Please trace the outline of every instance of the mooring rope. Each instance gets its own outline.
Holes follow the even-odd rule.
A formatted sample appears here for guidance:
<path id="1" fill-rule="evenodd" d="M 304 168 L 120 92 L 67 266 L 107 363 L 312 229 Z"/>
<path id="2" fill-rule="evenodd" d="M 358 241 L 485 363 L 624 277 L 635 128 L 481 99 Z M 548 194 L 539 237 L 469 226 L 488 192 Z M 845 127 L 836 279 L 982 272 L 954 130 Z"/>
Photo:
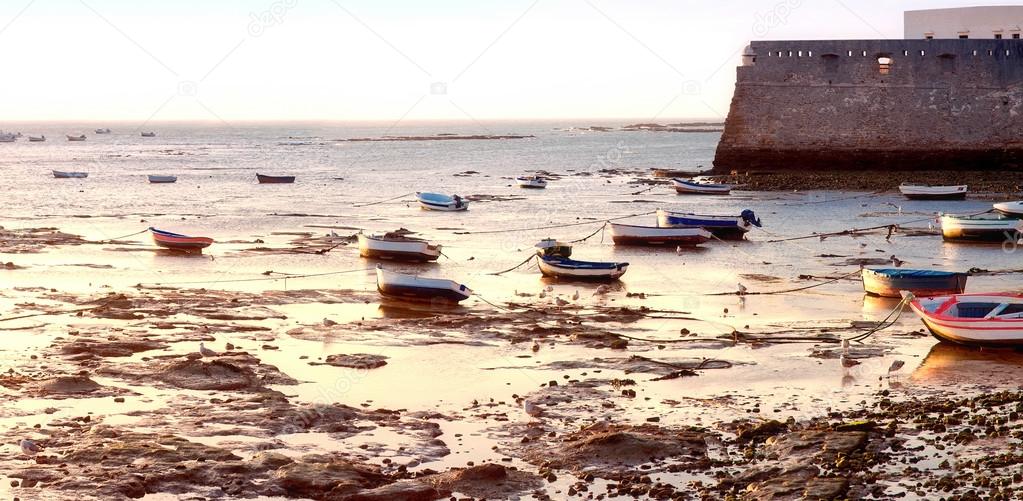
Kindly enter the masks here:
<path id="1" fill-rule="evenodd" d="M 371 206 L 381 204 L 402 198 L 408 196 L 415 194 L 415 192 L 411 192 L 409 193 L 403 194 L 395 197 L 380 201 L 362 204 L 356 204 L 352 206 L 358 208 Z"/>
<path id="2" fill-rule="evenodd" d="M 849 338 L 844 338 L 844 340 L 851 341 L 861 342 L 872 335 L 876 333 L 891 327 L 897 323 L 906 306 L 908 305 L 912 298 L 911 295 L 903 298 L 895 308 L 883 319 L 874 327 L 863 333 Z"/>
<path id="3" fill-rule="evenodd" d="M 825 238 L 835 236 L 849 236 L 857 234 L 885 229 L 889 230 L 889 238 L 892 236 L 893 232 L 901 226 L 915 223 L 932 221 L 937 217 L 944 215 L 939 213 L 931 217 L 917 219 L 871 227 L 849 229 L 835 232 L 821 233 L 816 233 L 803 236 L 771 240 L 765 242 L 768 243 L 775 243 L 795 241 L 816 238 Z M 973 217 L 993 212 L 994 208 L 981 212 L 958 216 L 959 217 Z"/>
<path id="4" fill-rule="evenodd" d="M 493 273 L 489 273 L 486 275 L 498 276 L 509 272 L 519 268 L 524 265 L 528 263 L 534 259 L 537 258 L 537 254 L 531 254 L 527 259 L 518 264 L 511 268 L 498 272 Z"/>
<path id="5" fill-rule="evenodd" d="M 147 227 L 146 229 L 130 234 L 98 241 L 87 241 L 88 243 L 95 244 L 99 244 L 111 242 L 134 236 L 148 232 L 149 230 Z"/>
<path id="6" fill-rule="evenodd" d="M 739 291 L 723 293 L 702 294 L 706 296 L 724 296 L 735 295 L 739 296 L 762 295 L 780 295 L 812 289 L 840 281 L 862 272 L 862 270 L 858 269 L 856 271 L 819 283 L 807 286 L 791 289 L 776 291 L 759 292 L 751 291 Z"/>
<path id="7" fill-rule="evenodd" d="M 540 230 L 564 228 L 594 224 L 606 224 L 607 222 L 654 214 L 656 211 L 647 212 L 599 220 L 595 220 L 583 222 L 562 224 L 524 228 L 506 229 L 494 230 L 459 232 L 455 232 L 456 235 L 469 235 L 492 234 L 520 232 L 536 231 Z"/>
<path id="8" fill-rule="evenodd" d="M 248 282 L 271 281 L 319 277 L 354 273 L 375 270 L 375 267 L 358 269 L 311 274 L 292 274 L 278 273 L 285 276 L 242 279 L 217 280 L 207 281 L 160 282 L 148 282 L 136 284 L 136 287 L 153 286 L 182 285 L 200 285 L 228 283 L 241 283 Z M 269 272 L 273 274 L 279 272 Z"/>

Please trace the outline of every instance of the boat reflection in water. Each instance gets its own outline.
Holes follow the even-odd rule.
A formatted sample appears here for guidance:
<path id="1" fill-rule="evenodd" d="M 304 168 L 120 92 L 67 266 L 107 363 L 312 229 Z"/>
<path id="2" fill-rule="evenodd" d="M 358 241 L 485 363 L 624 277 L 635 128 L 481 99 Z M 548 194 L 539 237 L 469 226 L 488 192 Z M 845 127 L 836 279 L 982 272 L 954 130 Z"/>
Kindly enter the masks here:
<path id="1" fill-rule="evenodd" d="M 883 297 L 863 294 L 863 306 L 862 310 L 867 320 L 878 321 L 886 316 L 894 310 L 900 303 L 902 299 L 895 298 Z"/>
<path id="2" fill-rule="evenodd" d="M 1023 351 L 1003 348 L 982 348 L 939 342 L 934 345 L 921 364 L 912 372 L 911 379 L 914 383 L 943 386 L 969 384 L 988 386 L 1003 386 L 1017 390 L 1019 380 L 1023 379 Z"/>

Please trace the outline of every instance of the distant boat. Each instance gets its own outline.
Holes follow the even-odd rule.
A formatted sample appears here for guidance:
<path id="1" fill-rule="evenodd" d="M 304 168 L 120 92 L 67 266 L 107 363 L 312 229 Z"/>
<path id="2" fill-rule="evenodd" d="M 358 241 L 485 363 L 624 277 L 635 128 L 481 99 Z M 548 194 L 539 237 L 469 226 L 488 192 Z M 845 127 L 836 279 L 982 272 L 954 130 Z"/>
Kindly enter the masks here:
<path id="1" fill-rule="evenodd" d="M 997 203 L 993 205 L 993 208 L 1000 213 L 1014 217 L 1023 218 L 1023 201 L 1017 201 L 1013 202 Z"/>
<path id="2" fill-rule="evenodd" d="M 95 134 L 109 134 L 112 132 L 111 129 L 107 128 L 101 128 L 99 129 L 95 129 Z"/>
<path id="3" fill-rule="evenodd" d="M 872 269 L 864 268 L 861 275 L 865 293 L 875 296 L 898 298 L 902 297 L 902 292 L 907 291 L 917 296 L 930 296 L 954 294 L 960 294 L 964 292 L 968 277 L 965 273 L 928 270 L 918 270 L 897 268 L 889 269 Z"/>
<path id="4" fill-rule="evenodd" d="M 1002 243 L 1007 242 L 1015 242 L 1023 236 L 1023 220 L 996 213 L 988 213 L 979 215 L 967 216 L 945 215 L 940 218 L 943 238 L 948 241 Z"/>
<path id="5" fill-rule="evenodd" d="M 12 133 L 0 132 L 0 143 L 11 143 L 15 142 L 20 135 L 18 134 Z"/>
<path id="6" fill-rule="evenodd" d="M 260 184 L 289 184 L 295 182 L 295 176 L 272 176 L 260 174 L 256 173 L 257 179 Z"/>
<path id="7" fill-rule="evenodd" d="M 380 236 L 372 236 L 359 233 L 358 238 L 360 256 L 366 258 L 409 261 L 435 261 L 441 256 L 442 246 L 421 239 L 387 234 Z"/>
<path id="8" fill-rule="evenodd" d="M 515 179 L 518 186 L 523 188 L 542 189 L 547 187 L 547 180 L 540 176 L 522 176 Z"/>
<path id="9" fill-rule="evenodd" d="M 163 184 L 174 183 L 178 180 L 176 176 L 166 175 L 148 175 L 148 181 L 153 184 Z"/>
<path id="10" fill-rule="evenodd" d="M 55 178 L 60 178 L 64 179 L 69 178 L 87 178 L 88 174 L 87 172 L 78 172 L 70 171 L 72 172 L 52 170 L 52 173 Z"/>
<path id="11" fill-rule="evenodd" d="M 473 291 L 466 286 L 450 280 L 426 278 L 388 271 L 378 265 L 376 268 L 378 292 L 384 296 L 415 301 L 420 301 L 452 303 L 456 303 L 466 299 L 472 295 Z"/>
<path id="12" fill-rule="evenodd" d="M 1023 346 L 1023 295 L 1015 293 L 994 293 L 992 294 L 963 294 L 942 296 L 930 298 L 911 298 L 910 307 L 922 320 L 930 332 L 940 340 L 960 344 L 986 346 Z"/>
<path id="13" fill-rule="evenodd" d="M 205 237 L 193 237 L 164 231 L 150 227 L 149 229 L 155 244 L 168 249 L 187 252 L 198 252 L 214 243 L 213 239 Z"/>
<path id="14" fill-rule="evenodd" d="M 657 210 L 658 227 L 670 228 L 703 228 L 719 238 L 726 239 L 741 239 L 754 227 L 762 227 L 761 223 L 752 210 L 747 209 L 737 216 L 724 216 L 702 215 L 673 212 L 664 210 Z"/>
<path id="15" fill-rule="evenodd" d="M 416 193 L 417 199 L 423 209 L 438 211 L 464 211 L 468 209 L 468 203 L 457 195 L 450 196 L 436 193 Z"/>
<path id="16" fill-rule="evenodd" d="M 149 138 L 156 137 L 156 133 L 154 132 L 141 132 L 141 137 Z"/>
<path id="17" fill-rule="evenodd" d="M 692 246 L 699 245 L 711 239 L 713 234 L 702 228 L 667 228 L 640 226 L 610 223 L 612 239 L 615 245 L 669 245 Z"/>
<path id="18" fill-rule="evenodd" d="M 68 141 L 75 142 L 86 141 L 86 136 L 83 134 L 78 136 L 66 135 Z"/>
<path id="19" fill-rule="evenodd" d="M 720 184 L 691 180 L 686 180 L 675 178 L 671 181 L 677 193 L 682 194 L 728 195 L 734 186 L 725 184 Z"/>
<path id="20" fill-rule="evenodd" d="M 968 191 L 968 185 L 940 186 L 904 184 L 899 185 L 900 192 L 907 198 L 913 200 L 961 200 L 965 199 Z"/>
<path id="21" fill-rule="evenodd" d="M 44 136 L 29 136 L 28 138 L 29 142 L 44 142 L 46 141 L 46 137 Z"/>

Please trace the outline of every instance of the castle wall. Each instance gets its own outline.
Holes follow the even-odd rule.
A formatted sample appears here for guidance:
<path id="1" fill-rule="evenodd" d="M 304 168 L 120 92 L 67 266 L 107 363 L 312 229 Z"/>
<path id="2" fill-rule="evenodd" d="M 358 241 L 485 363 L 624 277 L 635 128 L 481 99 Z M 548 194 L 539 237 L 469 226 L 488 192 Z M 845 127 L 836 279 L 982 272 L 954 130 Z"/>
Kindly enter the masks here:
<path id="1" fill-rule="evenodd" d="M 837 41 L 769 41 L 751 43 L 756 63 L 738 68 L 736 89 L 714 165 L 719 170 L 790 169 L 950 169 L 1023 168 L 1023 41 L 1011 40 L 859 40 Z M 891 58 L 888 74 L 881 73 L 880 57 Z"/>

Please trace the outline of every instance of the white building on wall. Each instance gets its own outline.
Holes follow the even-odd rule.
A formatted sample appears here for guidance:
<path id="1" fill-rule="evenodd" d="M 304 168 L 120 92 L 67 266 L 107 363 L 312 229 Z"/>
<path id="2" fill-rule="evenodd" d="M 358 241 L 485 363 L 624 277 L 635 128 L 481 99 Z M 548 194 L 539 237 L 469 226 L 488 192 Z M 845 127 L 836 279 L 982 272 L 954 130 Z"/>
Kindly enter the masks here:
<path id="1" fill-rule="evenodd" d="M 985 7 L 973 7 L 906 11 L 904 15 L 905 39 L 959 39 L 963 38 L 976 39 L 1020 39 L 1023 22 L 1023 6 L 989 6 Z"/>

